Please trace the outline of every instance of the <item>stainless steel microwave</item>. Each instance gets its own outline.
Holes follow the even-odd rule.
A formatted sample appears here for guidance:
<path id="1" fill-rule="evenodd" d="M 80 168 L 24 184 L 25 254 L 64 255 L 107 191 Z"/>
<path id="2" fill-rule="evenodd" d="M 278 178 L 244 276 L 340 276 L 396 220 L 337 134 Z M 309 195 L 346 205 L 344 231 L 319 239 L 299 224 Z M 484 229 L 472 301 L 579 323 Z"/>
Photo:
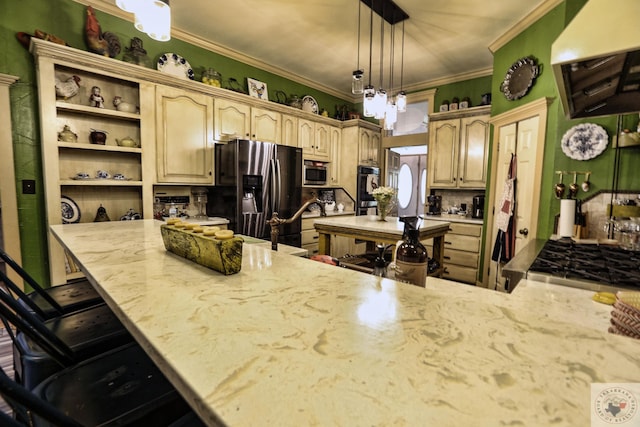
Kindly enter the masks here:
<path id="1" fill-rule="evenodd" d="M 305 160 L 303 166 L 303 185 L 326 185 L 328 177 L 328 170 L 327 163 L 315 161 Z"/>

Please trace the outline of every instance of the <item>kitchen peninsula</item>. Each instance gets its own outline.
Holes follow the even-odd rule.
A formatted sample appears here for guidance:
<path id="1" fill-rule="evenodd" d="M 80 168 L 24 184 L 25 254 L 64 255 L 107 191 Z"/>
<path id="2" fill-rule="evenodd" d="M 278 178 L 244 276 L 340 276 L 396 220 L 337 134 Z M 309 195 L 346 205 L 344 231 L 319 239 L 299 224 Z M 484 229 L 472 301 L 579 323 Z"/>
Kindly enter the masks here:
<path id="1" fill-rule="evenodd" d="M 567 288 L 551 290 L 543 284 L 527 283 L 522 293 L 505 294 L 429 277 L 425 289 L 245 244 L 241 272 L 226 276 L 165 251 L 158 220 L 53 225 L 51 230 L 137 340 L 207 424 L 236 426 L 257 425 L 405 425 L 472 426 L 525 425 L 584 426 L 590 423 L 590 383 L 640 382 L 637 358 L 640 353 L 640 341 L 607 333 L 606 308 L 592 301 L 590 292 Z"/>
<path id="2" fill-rule="evenodd" d="M 331 235 L 338 235 L 373 242 L 388 244 L 394 244 L 403 238 L 404 224 L 396 217 L 387 217 L 386 221 L 379 220 L 377 216 L 369 215 L 358 216 L 336 217 L 330 218 L 322 217 L 314 221 L 314 225 L 319 234 L 319 254 L 331 254 Z M 433 253 L 432 257 L 438 261 L 440 266 L 444 263 L 444 235 L 449 231 L 449 223 L 440 221 L 424 220 L 419 223 L 419 240 L 433 239 Z"/>

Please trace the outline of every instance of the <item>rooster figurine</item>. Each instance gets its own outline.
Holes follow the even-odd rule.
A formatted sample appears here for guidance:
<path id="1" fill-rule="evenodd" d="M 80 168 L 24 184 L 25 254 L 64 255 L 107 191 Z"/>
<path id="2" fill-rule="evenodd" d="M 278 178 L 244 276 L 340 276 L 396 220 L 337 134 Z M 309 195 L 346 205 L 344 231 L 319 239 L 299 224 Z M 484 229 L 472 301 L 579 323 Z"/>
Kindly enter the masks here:
<path id="1" fill-rule="evenodd" d="M 82 80 L 77 75 L 73 75 L 65 81 L 60 80 L 56 75 L 55 82 L 55 87 L 56 95 L 66 100 L 74 96 L 78 93 L 80 87 L 79 82 Z"/>
<path id="2" fill-rule="evenodd" d="M 100 25 L 91 6 L 87 6 L 87 15 L 85 27 L 85 39 L 89 50 L 95 53 L 113 58 L 119 54 L 121 50 L 121 46 L 119 38 L 114 33 L 108 32 L 102 32 Z"/>

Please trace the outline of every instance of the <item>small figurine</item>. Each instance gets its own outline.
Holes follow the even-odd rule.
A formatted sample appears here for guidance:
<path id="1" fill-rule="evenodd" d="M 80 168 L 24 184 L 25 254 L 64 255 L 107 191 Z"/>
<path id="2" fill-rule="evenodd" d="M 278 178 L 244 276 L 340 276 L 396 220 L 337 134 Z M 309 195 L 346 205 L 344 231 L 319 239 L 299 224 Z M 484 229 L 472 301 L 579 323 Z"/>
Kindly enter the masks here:
<path id="1" fill-rule="evenodd" d="M 113 58 L 119 54 L 121 50 L 121 44 L 119 39 L 116 34 L 108 31 L 102 32 L 100 25 L 91 6 L 88 6 L 86 12 L 87 16 L 85 26 L 85 40 L 89 51 L 95 53 Z"/>
<path id="2" fill-rule="evenodd" d="M 101 95 L 101 89 L 97 86 L 93 86 L 91 91 L 90 102 L 91 102 L 91 106 L 99 108 L 104 108 L 104 99 Z"/>
<path id="3" fill-rule="evenodd" d="M 73 75 L 67 79 L 68 80 L 63 81 L 56 76 L 55 79 L 55 85 L 56 95 L 66 100 L 74 96 L 78 93 L 81 79 L 77 75 Z"/>
<path id="4" fill-rule="evenodd" d="M 137 110 L 136 106 L 130 103 L 123 101 L 121 96 L 115 96 L 113 100 L 113 104 L 119 112 L 120 111 L 131 113 L 135 113 Z"/>

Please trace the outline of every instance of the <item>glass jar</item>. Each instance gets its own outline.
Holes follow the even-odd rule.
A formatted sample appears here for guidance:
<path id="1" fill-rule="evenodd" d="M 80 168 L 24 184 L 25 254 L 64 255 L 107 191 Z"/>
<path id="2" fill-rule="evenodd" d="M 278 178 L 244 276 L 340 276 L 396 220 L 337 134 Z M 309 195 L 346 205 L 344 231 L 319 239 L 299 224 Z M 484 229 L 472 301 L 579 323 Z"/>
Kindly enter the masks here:
<path id="1" fill-rule="evenodd" d="M 203 72 L 202 79 L 201 79 L 203 83 L 216 87 L 221 87 L 221 83 L 222 79 L 221 74 L 214 69 L 212 68 L 208 68 L 207 70 Z"/>

